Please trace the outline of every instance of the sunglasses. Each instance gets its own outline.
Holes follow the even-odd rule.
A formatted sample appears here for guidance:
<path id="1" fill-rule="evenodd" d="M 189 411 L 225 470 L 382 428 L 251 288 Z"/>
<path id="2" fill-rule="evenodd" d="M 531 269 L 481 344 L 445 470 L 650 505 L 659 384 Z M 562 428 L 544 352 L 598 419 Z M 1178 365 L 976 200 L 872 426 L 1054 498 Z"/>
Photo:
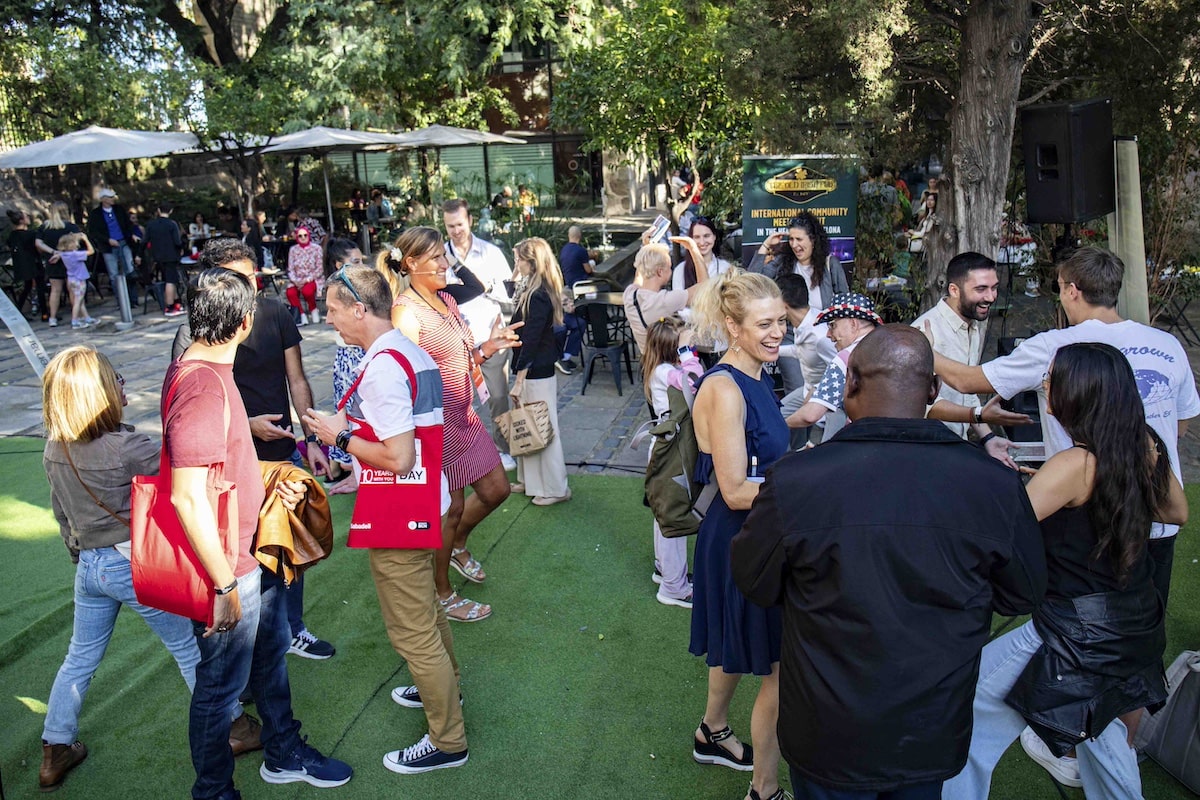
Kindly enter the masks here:
<path id="1" fill-rule="evenodd" d="M 343 266 L 328 279 L 328 282 L 338 281 L 345 285 L 352 295 L 357 303 L 363 303 L 362 299 L 346 273 L 347 271 L 347 266 Z"/>
<path id="2" fill-rule="evenodd" d="M 126 383 L 125 377 L 119 373 L 116 374 L 116 379 L 119 386 L 124 387 Z"/>

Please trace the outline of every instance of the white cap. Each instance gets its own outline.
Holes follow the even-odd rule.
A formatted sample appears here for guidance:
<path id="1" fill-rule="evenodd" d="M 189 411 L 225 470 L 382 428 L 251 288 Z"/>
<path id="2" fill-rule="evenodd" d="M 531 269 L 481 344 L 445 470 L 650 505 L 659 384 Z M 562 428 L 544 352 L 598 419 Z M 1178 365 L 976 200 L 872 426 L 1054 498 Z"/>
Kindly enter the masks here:
<path id="1" fill-rule="evenodd" d="M 117 194 L 113 190 L 108 188 L 100 189 L 100 191 L 97 198 L 102 199 L 108 197 L 116 198 Z"/>

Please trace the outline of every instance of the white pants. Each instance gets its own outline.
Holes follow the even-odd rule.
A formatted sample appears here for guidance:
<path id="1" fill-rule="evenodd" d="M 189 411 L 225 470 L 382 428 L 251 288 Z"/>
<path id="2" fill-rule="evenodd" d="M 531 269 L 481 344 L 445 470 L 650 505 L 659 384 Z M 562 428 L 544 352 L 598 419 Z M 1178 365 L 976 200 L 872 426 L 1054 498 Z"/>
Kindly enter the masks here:
<path id="1" fill-rule="evenodd" d="M 555 376 L 543 379 L 525 379 L 522 404 L 543 401 L 547 403 L 554 438 L 547 448 L 532 455 L 518 457 L 518 481 L 524 483 L 526 495 L 532 497 L 564 497 L 568 492 L 567 476 L 557 412 L 557 380 Z"/>

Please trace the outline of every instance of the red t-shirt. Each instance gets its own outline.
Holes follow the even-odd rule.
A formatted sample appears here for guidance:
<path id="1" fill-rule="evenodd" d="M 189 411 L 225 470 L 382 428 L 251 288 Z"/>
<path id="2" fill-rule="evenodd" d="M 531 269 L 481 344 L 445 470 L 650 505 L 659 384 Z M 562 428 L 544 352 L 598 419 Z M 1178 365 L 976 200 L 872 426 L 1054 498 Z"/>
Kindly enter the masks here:
<path id="1" fill-rule="evenodd" d="M 163 429 L 170 465 L 174 468 L 224 465 L 224 478 L 237 486 L 239 541 L 235 575 L 240 578 L 258 567 L 251 550 L 265 493 L 264 484 L 252 439 L 244 404 L 234 382 L 232 365 L 192 360 L 173 362 L 168 369 L 163 386 Z M 178 383 L 169 409 L 165 404 L 170 389 L 178 375 Z M 226 432 L 225 407 L 228 401 L 229 424 Z"/>

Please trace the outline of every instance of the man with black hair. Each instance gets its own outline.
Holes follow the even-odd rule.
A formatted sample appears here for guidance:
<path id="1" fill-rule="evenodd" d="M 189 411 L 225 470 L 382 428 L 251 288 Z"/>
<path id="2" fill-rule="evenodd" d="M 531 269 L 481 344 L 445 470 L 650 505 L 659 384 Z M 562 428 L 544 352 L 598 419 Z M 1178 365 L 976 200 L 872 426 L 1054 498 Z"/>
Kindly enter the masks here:
<path id="1" fill-rule="evenodd" d="M 164 293 L 164 315 L 168 317 L 180 316 L 186 313 L 178 299 L 178 288 L 180 284 L 181 258 L 183 250 L 183 239 L 179 224 L 170 218 L 173 208 L 169 202 L 161 202 L 157 207 L 157 216 L 146 225 L 146 235 L 149 254 L 160 270 L 165 284 Z"/>
<path id="2" fill-rule="evenodd" d="M 297 437 L 292 433 L 291 410 L 293 406 L 301 413 L 313 404 L 312 392 L 303 367 L 300 347 L 301 335 L 282 301 L 259 292 L 256 299 L 253 326 L 244 343 L 237 348 L 233 371 L 238 390 L 247 410 L 256 453 L 260 461 L 292 461 L 300 466 L 296 457 Z M 309 632 L 303 621 L 304 576 L 300 575 L 287 589 L 288 619 L 292 635 L 291 654 L 323 661 L 336 653 L 334 645 Z M 203 269 L 222 267 L 239 273 L 252 282 L 255 278 L 255 263 L 252 248 L 236 239 L 220 238 L 208 241 L 198 262 Z M 317 475 L 328 474 L 328 461 L 311 431 L 306 431 L 304 446 L 309 463 Z M 173 359 L 177 359 L 192 341 L 190 328 L 184 324 L 177 333 L 173 347 Z"/>
<path id="3" fill-rule="evenodd" d="M 300 736 L 300 723 L 293 718 L 286 662 L 287 642 L 282 582 L 266 581 L 251 550 L 265 491 L 244 405 L 232 369 L 239 346 L 249 338 L 254 320 L 256 291 L 248 278 L 230 269 L 207 269 L 199 275 L 189 306 L 189 323 L 195 339 L 169 367 L 163 385 L 163 434 L 171 470 L 171 500 L 190 544 L 216 591 L 212 625 L 195 622 L 195 637 L 201 654 L 190 708 L 189 743 L 196 776 L 192 798 L 236 798 L 229 709 L 248 683 L 263 719 L 261 738 L 265 751 L 260 774 L 267 783 L 307 782 L 318 787 L 340 786 L 350 780 L 353 770 L 345 763 L 322 755 Z M 236 564 L 226 561 L 209 488 L 214 470 L 237 487 L 238 536 Z M 278 490 L 291 507 L 300 499 L 293 485 L 285 483 Z"/>
<path id="4" fill-rule="evenodd" d="M 980 364 L 989 311 L 998 294 L 999 281 L 995 261 L 979 253 L 968 251 L 954 256 L 947 266 L 947 296 L 911 324 L 922 331 L 927 322 L 934 332 L 934 349 L 940 355 L 971 365 Z M 982 409 L 978 396 L 961 392 L 943 383 L 937 398 L 930 410 L 929 417 L 939 420 L 947 402 L 980 410 L 971 412 L 981 418 L 970 422 L 942 420 L 948 428 L 965 440 L 969 428 L 975 431 L 980 443 L 992 457 L 1015 469 L 1016 465 L 1009 456 L 1010 441 L 999 436 L 981 421 Z"/>
<path id="5" fill-rule="evenodd" d="M 901 797 L 911 800 L 940 800 L 942 782 L 958 773 L 967 761 L 972 705 L 981 652 L 989 637 L 993 610 L 1010 616 L 1030 612 L 1045 591 L 1046 570 L 1040 529 L 1018 474 L 999 466 L 937 422 L 922 418 L 938 391 L 931 349 L 920 333 L 904 325 L 884 325 L 862 338 L 848 359 L 843 406 L 854 421 L 815 450 L 784 455 L 771 470 L 731 551 L 733 579 L 749 600 L 762 606 L 783 605 L 784 615 L 780 670 L 779 741 L 797 799 Z M 871 483 L 869 502 L 864 502 L 864 477 L 890 475 L 890 479 Z M 955 476 L 949 481 L 925 481 L 928 475 Z"/>

